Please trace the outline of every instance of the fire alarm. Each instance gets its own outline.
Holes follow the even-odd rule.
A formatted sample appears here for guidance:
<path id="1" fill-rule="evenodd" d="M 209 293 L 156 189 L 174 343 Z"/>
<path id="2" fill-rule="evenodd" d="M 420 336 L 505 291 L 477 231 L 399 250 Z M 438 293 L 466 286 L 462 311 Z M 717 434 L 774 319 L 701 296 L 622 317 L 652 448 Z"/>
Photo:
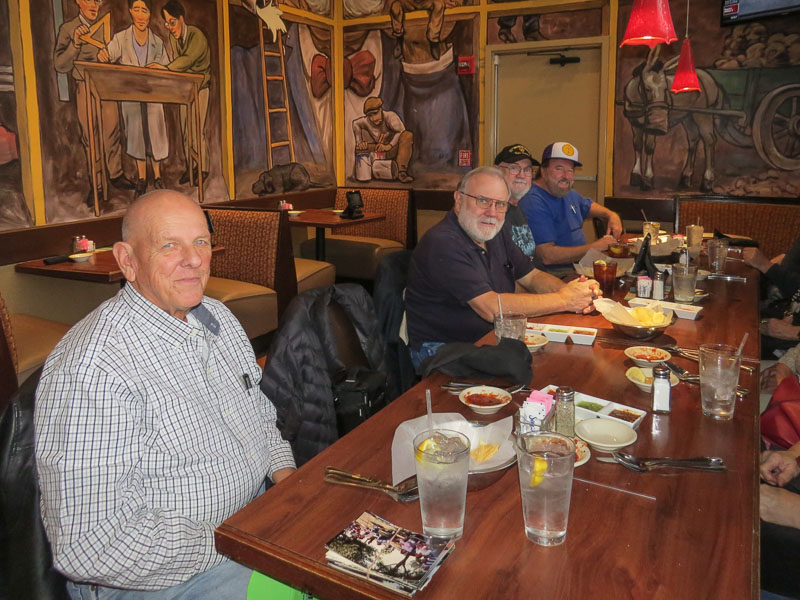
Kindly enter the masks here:
<path id="1" fill-rule="evenodd" d="M 459 56 L 457 62 L 457 73 L 460 75 L 471 75 L 475 73 L 475 69 L 474 56 Z"/>

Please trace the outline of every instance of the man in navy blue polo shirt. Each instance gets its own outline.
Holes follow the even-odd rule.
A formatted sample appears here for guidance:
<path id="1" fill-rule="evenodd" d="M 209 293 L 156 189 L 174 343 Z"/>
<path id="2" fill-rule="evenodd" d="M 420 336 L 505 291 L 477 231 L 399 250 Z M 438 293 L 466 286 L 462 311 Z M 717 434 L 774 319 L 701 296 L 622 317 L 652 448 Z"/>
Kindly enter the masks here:
<path id="1" fill-rule="evenodd" d="M 580 260 L 589 249 L 603 251 L 622 234 L 622 222 L 617 214 L 572 190 L 574 179 L 574 169 L 581 166 L 577 148 L 567 142 L 555 142 L 545 148 L 541 159 L 540 177 L 535 180 L 529 192 L 518 203 L 527 217 L 536 245 L 535 254 L 546 270 L 560 276 L 573 272 L 572 263 Z M 588 244 L 582 228 L 584 220 L 588 217 L 595 217 L 605 221 L 607 225 L 606 236 Z"/>
<path id="2" fill-rule="evenodd" d="M 533 316 L 565 311 L 580 313 L 592 311 L 592 300 L 599 293 L 596 281 L 574 281 L 567 284 L 533 266 L 512 239 L 510 228 L 504 225 L 509 195 L 503 172 L 498 167 L 480 167 L 465 175 L 454 195 L 454 206 L 444 219 L 425 234 L 415 249 L 410 265 L 405 300 L 412 361 L 417 366 L 446 342 L 474 342 L 490 331 L 500 296 L 504 311 L 522 313 Z"/>

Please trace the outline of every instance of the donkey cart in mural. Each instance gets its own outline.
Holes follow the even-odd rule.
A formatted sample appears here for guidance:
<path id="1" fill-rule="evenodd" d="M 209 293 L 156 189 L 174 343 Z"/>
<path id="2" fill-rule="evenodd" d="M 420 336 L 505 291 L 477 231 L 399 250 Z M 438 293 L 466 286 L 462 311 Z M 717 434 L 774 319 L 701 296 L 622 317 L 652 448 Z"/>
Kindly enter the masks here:
<path id="1" fill-rule="evenodd" d="M 696 69 L 702 91 L 675 94 L 670 91 L 678 57 L 664 63 L 658 59 L 658 46 L 649 52 L 647 60 L 633 70 L 633 76 L 624 87 L 623 114 L 631 124 L 635 159 L 630 176 L 630 184 L 646 191 L 653 188 L 653 159 L 657 137 L 665 135 L 679 123 L 686 133 L 688 146 L 678 188 L 691 189 L 694 166 L 700 140 L 703 144 L 705 166 L 700 187 L 701 192 L 711 192 L 714 179 L 714 158 L 717 136 L 739 148 L 754 148 L 763 161 L 771 167 L 788 171 L 800 168 L 800 67 L 721 69 Z"/>

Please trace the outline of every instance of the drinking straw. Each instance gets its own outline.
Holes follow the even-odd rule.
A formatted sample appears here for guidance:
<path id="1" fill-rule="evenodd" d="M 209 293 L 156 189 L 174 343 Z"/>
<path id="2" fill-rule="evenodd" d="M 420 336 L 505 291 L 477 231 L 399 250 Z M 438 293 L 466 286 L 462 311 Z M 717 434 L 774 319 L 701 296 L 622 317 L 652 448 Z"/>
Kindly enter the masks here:
<path id="1" fill-rule="evenodd" d="M 646 216 L 644 209 L 642 207 L 641 212 L 641 213 L 645 222 L 649 222 L 649 220 Z"/>
<path id="2" fill-rule="evenodd" d="M 501 322 L 503 321 L 503 314 L 501 298 L 500 294 L 497 294 L 497 298 L 499 311 L 499 314 Z"/>
<path id="3" fill-rule="evenodd" d="M 743 348 L 748 338 L 749 334 L 748 332 L 745 332 L 742 340 L 738 349 L 737 354 L 738 356 L 742 356 Z"/>
<path id="4" fill-rule="evenodd" d="M 428 431 L 433 432 L 432 410 L 431 395 L 430 389 L 426 389 L 427 416 L 428 426 Z"/>

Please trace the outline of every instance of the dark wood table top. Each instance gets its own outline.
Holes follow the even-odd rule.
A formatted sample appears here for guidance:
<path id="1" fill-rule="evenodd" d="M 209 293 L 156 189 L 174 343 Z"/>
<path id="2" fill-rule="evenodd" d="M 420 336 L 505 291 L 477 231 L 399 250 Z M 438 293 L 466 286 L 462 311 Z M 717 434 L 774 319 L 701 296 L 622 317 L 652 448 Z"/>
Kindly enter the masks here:
<path id="1" fill-rule="evenodd" d="M 575 470 L 566 543 L 548 548 L 537 546 L 524 536 L 517 468 L 510 468 L 496 483 L 482 490 L 468 492 L 464 534 L 452 554 L 417 598 L 660 598 L 757 598 L 759 586 L 758 449 L 758 374 L 741 373 L 740 384 L 755 391 L 738 403 L 732 421 L 720 422 L 701 415 L 699 386 L 681 383 L 672 389 L 672 411 L 668 416 L 650 413 L 649 398 L 626 379 L 623 372 L 633 364 L 623 354 L 624 347 L 595 342 L 592 347 L 551 342 L 533 356 L 533 388 L 556 384 L 649 411 L 638 429 L 638 440 L 626 450 L 638 456 L 722 456 L 729 468 L 726 473 L 684 472 L 635 473 L 620 466 L 590 460 Z M 365 581 L 341 573 L 326 566 L 324 544 L 366 509 L 412 531 L 422 531 L 419 503 L 400 504 L 381 494 L 322 482 L 325 465 L 391 480 L 391 442 L 397 425 L 425 413 L 425 388 L 431 389 L 435 412 L 458 412 L 473 420 L 481 419 L 438 386 L 450 378 L 437 373 L 415 387 L 222 524 L 216 531 L 217 550 L 240 562 L 324 599 L 397 598 L 401 596 Z M 748 282 L 706 281 L 701 285 L 711 291 L 698 321 L 678 320 L 652 344 L 677 342 L 688 347 L 704 342 L 739 343 L 744 332 L 750 332 L 744 355 L 759 357 L 757 272 L 732 262 L 728 272 L 747 275 Z M 602 316 L 559 314 L 530 320 L 599 328 L 602 336 L 621 337 Z M 499 413 L 485 419 L 496 420 L 514 413 L 514 402 Z M 697 364 L 675 356 L 675 362 L 697 373 Z M 493 333 L 481 341 L 493 344 Z"/>
<path id="2" fill-rule="evenodd" d="M 358 219 L 343 219 L 336 213 L 331 210 L 309 209 L 296 216 L 290 216 L 289 221 L 290 225 L 295 226 L 308 226 L 322 228 L 336 229 L 344 226 L 360 224 L 370 222 L 385 220 L 387 217 L 383 214 L 365 212 L 363 217 Z"/>
<path id="3" fill-rule="evenodd" d="M 96 251 L 87 261 L 81 262 L 68 261 L 56 264 L 48 265 L 44 264 L 43 259 L 38 259 L 15 264 L 16 272 L 83 281 L 102 283 L 110 283 L 121 282 L 124 278 L 122 272 L 117 263 L 112 251 Z M 224 252 L 224 246 L 217 244 L 212 249 L 212 253 Z"/>

